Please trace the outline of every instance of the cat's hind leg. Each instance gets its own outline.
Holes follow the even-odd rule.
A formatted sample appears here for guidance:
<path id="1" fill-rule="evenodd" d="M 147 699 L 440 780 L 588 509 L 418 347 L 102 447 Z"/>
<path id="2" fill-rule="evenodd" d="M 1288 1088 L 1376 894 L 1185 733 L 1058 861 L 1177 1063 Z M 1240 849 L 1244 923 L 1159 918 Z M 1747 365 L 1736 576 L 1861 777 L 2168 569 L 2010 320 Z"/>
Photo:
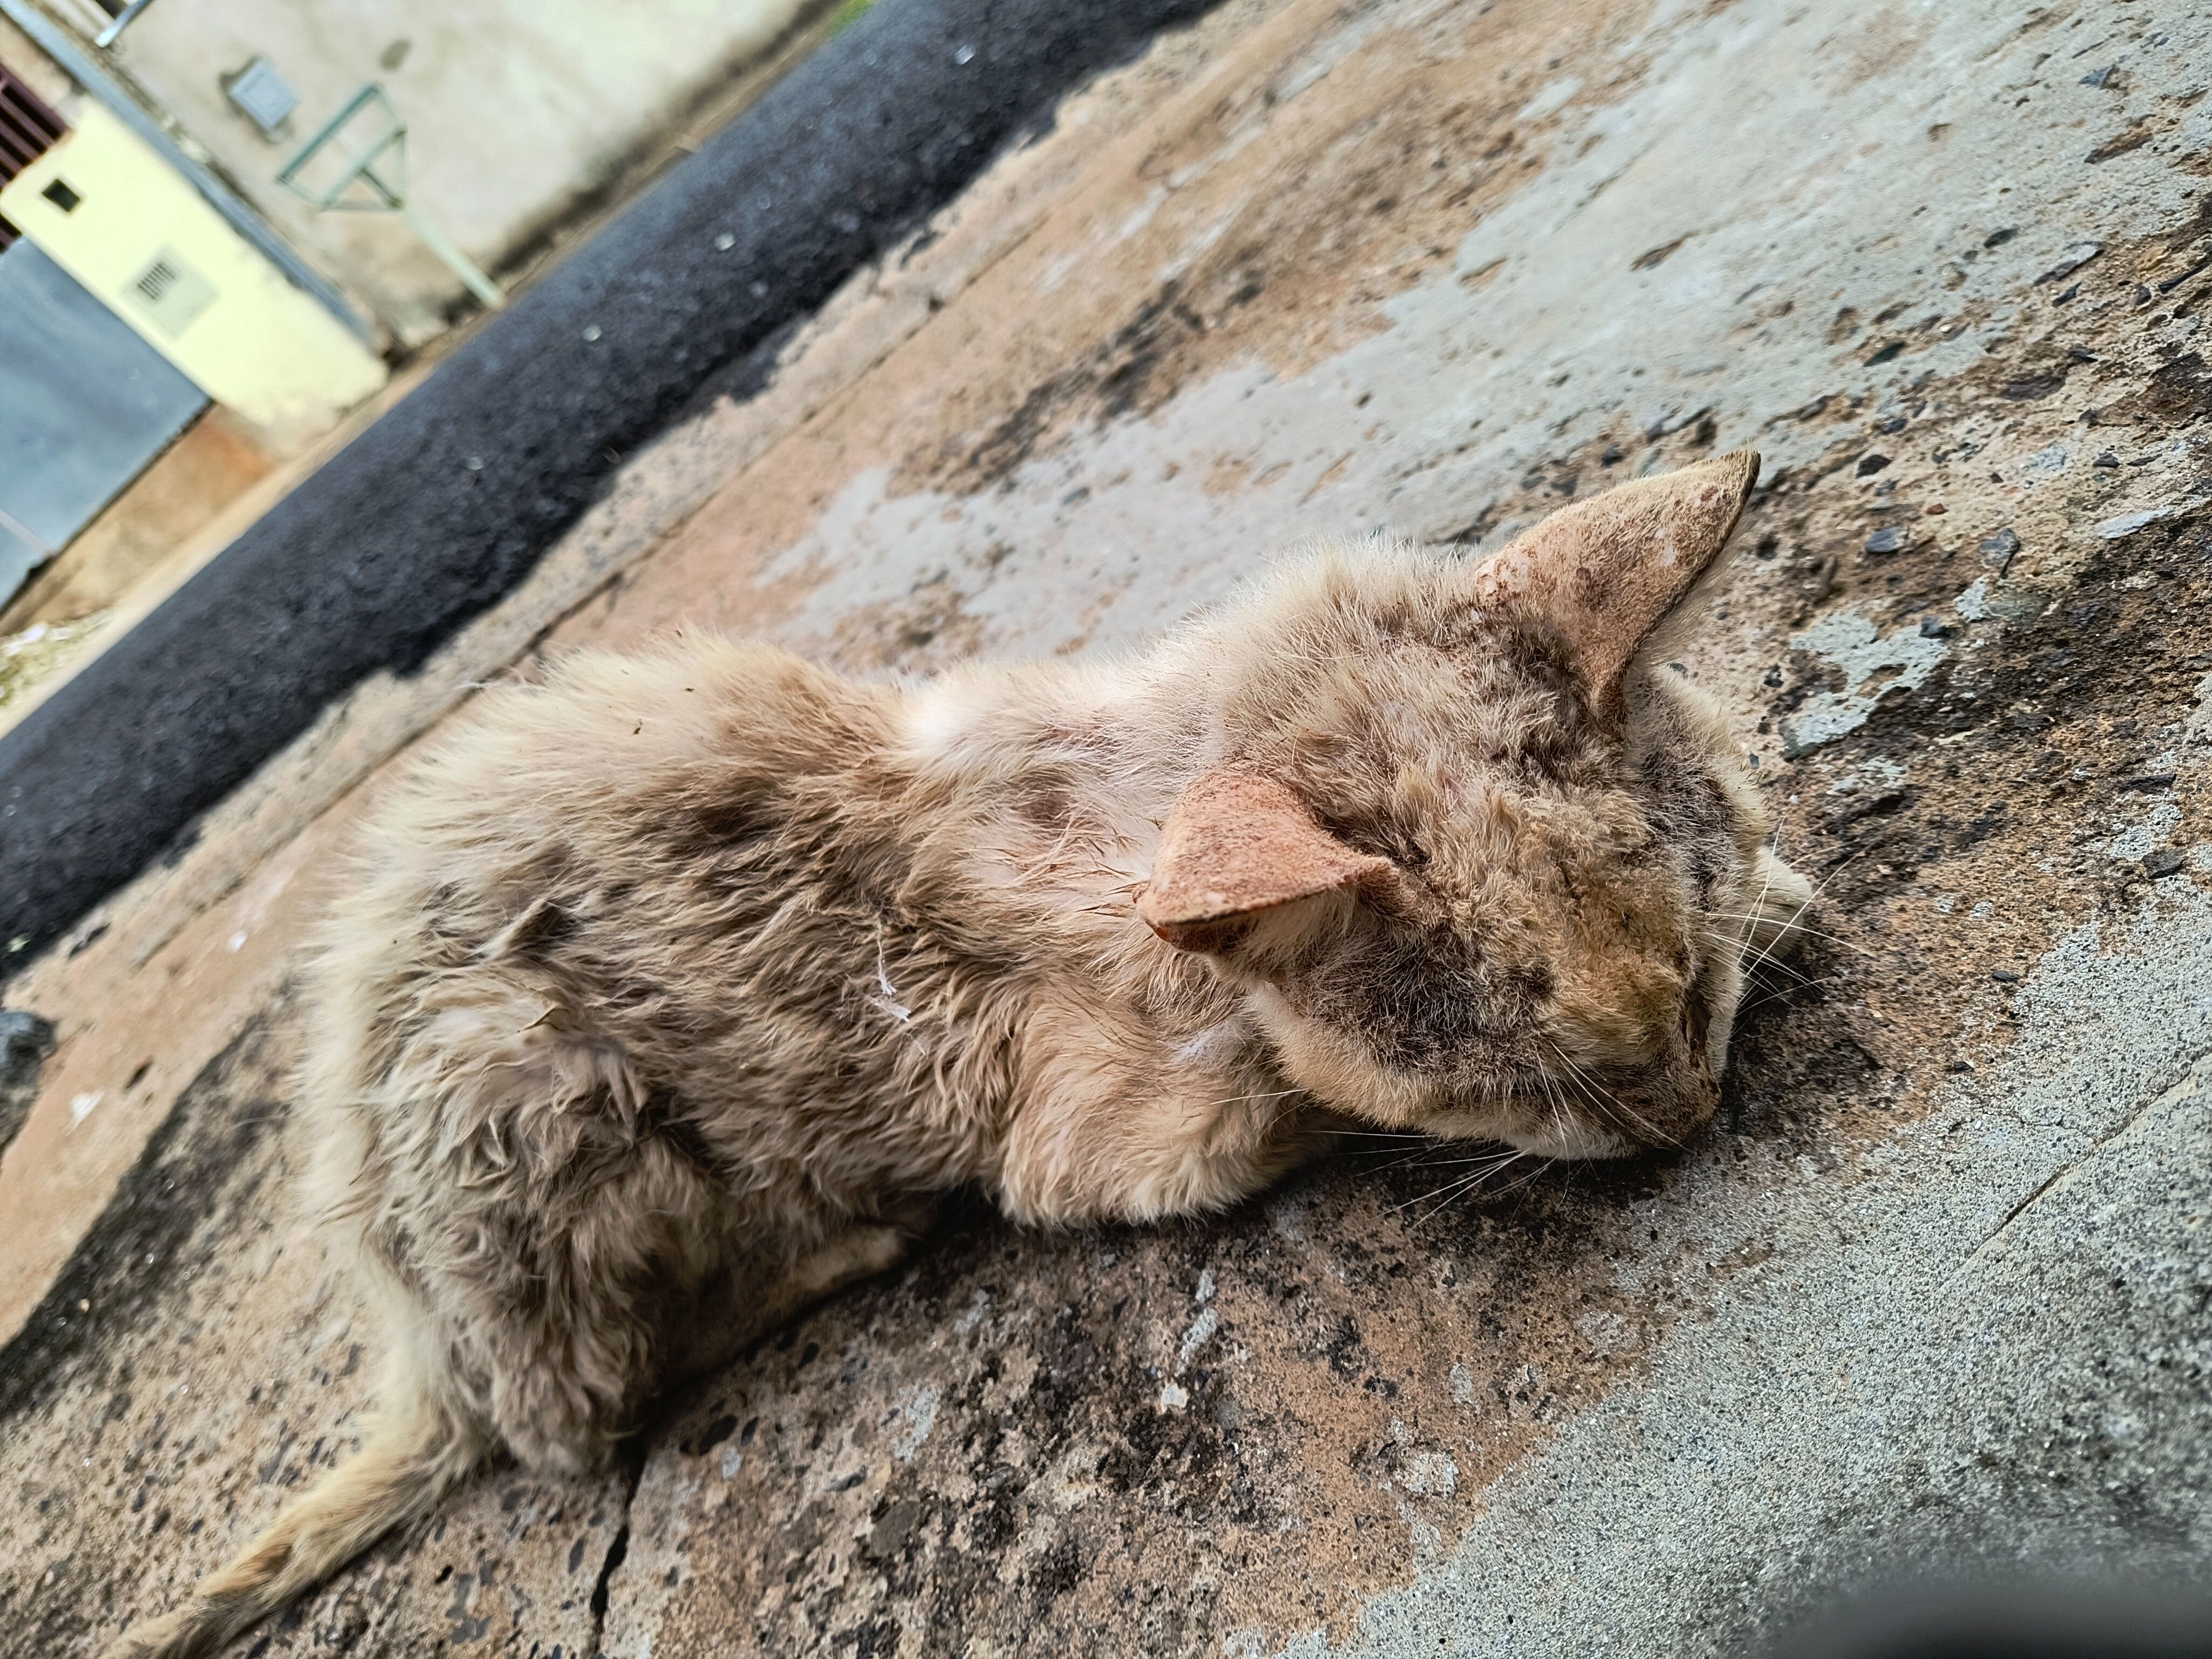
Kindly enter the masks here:
<path id="1" fill-rule="evenodd" d="M 890 1271 L 907 1257 L 934 1215 L 934 1203 L 907 1206 L 896 1219 L 856 1223 L 832 1234 L 763 1288 L 755 1276 L 733 1271 L 702 1294 L 682 1329 L 670 1331 L 667 1379 L 672 1382 L 724 1368 L 753 1341 L 853 1285 Z"/>

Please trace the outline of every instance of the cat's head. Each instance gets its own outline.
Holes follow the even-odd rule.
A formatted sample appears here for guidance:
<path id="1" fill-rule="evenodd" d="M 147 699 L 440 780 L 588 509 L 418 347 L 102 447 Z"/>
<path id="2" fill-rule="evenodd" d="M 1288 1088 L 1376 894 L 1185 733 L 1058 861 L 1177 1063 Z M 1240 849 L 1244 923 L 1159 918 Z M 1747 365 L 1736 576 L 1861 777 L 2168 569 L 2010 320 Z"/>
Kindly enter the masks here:
<path id="1" fill-rule="evenodd" d="M 1726 544 L 1759 471 L 1748 451 L 1627 484 L 1558 513 L 1486 561 L 1390 546 L 1338 551 L 1282 576 L 1247 611 L 1194 637 L 1213 691 L 1206 768 L 1175 804 L 1139 908 L 1156 933 L 1243 985 L 1291 1080 L 1328 1103 L 1377 1123 L 1449 1136 L 1495 1139 L 1550 1157 L 1609 1156 L 1680 1142 L 1712 1116 L 1747 959 L 1773 945 L 1809 896 L 1803 881 L 1771 855 L 1762 809 L 1717 716 L 1663 661 L 1656 641 Z"/>

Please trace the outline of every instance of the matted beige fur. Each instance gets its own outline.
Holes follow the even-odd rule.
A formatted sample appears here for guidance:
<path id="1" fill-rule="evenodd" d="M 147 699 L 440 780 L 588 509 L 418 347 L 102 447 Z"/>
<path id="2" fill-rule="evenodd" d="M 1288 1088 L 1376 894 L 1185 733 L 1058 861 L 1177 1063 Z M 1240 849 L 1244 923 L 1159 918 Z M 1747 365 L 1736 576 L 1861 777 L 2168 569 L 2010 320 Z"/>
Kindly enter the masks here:
<path id="1" fill-rule="evenodd" d="M 1758 471 L 1747 453 L 1625 486 L 1559 514 L 1487 562 L 1381 542 L 1323 551 L 1140 656 L 1101 665 L 969 665 L 917 686 L 854 683 L 763 645 L 692 639 L 645 657 L 575 656 L 545 684 L 495 690 L 377 816 L 311 981 L 312 1043 L 296 1104 L 313 1206 L 351 1250 L 390 1329 L 381 1414 L 362 1451 L 285 1510 L 245 1556 L 111 1654 L 210 1651 L 502 1453 L 542 1472 L 590 1470 L 637 1424 L 656 1391 L 903 1251 L 937 1193 L 973 1184 L 1024 1223 L 1150 1218 L 1234 1204 L 1325 1144 L 1343 1119 L 1582 1158 L 1676 1144 L 1711 1117 L 1746 960 L 1776 942 L 1808 895 L 1766 848 L 1767 823 L 1717 719 L 1674 674 L 1649 672 L 1650 640 L 1722 551 Z"/>

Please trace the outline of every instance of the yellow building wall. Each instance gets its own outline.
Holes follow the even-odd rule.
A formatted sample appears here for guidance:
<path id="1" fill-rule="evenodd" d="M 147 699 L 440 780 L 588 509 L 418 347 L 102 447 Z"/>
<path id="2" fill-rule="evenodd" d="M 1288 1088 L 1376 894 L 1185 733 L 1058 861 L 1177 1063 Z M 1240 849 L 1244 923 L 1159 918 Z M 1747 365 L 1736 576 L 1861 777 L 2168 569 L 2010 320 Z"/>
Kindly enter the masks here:
<path id="1" fill-rule="evenodd" d="M 72 129 L 62 141 L 0 191 L 0 214 L 123 319 L 214 399 L 262 428 L 276 447 L 289 449 L 333 425 L 343 411 L 382 387 L 387 373 L 384 362 L 232 229 L 190 184 L 105 108 L 81 96 L 65 113 Z M 45 192 L 57 179 L 78 198 L 66 211 Z"/>

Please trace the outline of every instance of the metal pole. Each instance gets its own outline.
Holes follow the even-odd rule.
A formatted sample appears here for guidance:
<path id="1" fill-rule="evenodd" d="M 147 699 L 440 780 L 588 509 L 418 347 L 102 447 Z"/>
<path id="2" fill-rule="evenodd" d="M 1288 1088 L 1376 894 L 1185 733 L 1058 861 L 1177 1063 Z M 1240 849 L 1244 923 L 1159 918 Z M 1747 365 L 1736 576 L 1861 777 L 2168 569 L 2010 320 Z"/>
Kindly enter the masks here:
<path id="1" fill-rule="evenodd" d="M 131 0 L 131 3 L 94 37 L 94 45 L 103 50 L 108 49 L 129 25 L 154 0 Z"/>
<path id="2" fill-rule="evenodd" d="M 505 296 L 499 286 L 457 246 L 416 211 L 410 204 L 402 204 L 398 211 L 434 255 L 440 258 L 488 309 L 502 309 Z"/>

